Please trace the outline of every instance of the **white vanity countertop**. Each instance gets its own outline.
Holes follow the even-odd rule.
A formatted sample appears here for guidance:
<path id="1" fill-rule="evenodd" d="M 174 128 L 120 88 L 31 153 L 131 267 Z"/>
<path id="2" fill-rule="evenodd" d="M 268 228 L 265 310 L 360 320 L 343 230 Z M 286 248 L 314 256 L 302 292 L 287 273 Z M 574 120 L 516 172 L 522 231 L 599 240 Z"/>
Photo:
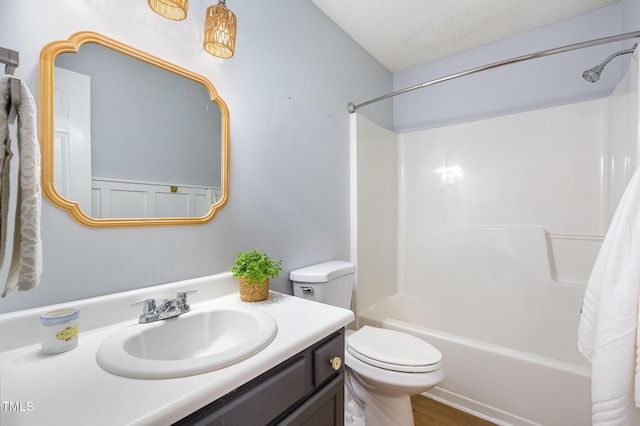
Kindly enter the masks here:
<path id="1" fill-rule="evenodd" d="M 231 305 L 248 304 L 263 309 L 274 317 L 278 325 L 277 335 L 270 345 L 252 357 L 229 367 L 203 374 L 176 379 L 144 380 L 125 378 L 106 372 L 97 364 L 96 353 L 103 340 L 119 327 L 137 323 L 136 318 L 82 332 L 82 311 L 81 309 L 79 346 L 68 352 L 51 356 L 40 355 L 40 343 L 0 352 L 0 423 L 4 426 L 27 425 L 169 425 L 233 390 L 351 322 L 354 317 L 351 311 L 309 301 L 272 291 L 267 301 L 254 303 L 242 302 L 236 292 L 207 300 L 190 303 L 193 311 L 204 305 L 217 304 Z M 0 315 L 0 326 L 4 327 L 12 322 L 4 322 Z"/>

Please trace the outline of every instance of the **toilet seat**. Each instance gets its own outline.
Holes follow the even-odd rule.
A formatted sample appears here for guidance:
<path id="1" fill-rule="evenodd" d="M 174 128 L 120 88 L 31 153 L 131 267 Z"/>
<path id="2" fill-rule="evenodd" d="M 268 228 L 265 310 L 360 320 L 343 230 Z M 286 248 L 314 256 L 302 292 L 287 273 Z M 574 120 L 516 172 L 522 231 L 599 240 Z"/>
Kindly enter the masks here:
<path id="1" fill-rule="evenodd" d="M 367 364 L 387 370 L 410 373 L 426 373 L 434 371 L 441 367 L 442 354 L 430 344 L 414 336 L 392 330 L 365 326 L 349 336 L 346 343 L 346 351 L 355 358 Z"/>

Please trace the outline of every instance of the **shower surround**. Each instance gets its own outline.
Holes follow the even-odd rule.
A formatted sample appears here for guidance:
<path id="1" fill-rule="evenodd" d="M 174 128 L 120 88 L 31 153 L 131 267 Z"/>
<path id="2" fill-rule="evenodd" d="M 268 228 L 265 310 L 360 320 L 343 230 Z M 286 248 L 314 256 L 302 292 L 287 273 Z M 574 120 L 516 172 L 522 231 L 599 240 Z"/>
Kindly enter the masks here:
<path id="1" fill-rule="evenodd" d="M 625 78 L 610 97 L 405 134 L 394 134 L 355 114 L 352 118 L 352 254 L 357 266 L 357 311 L 359 323 L 399 329 L 417 335 L 434 344 L 444 353 L 445 379 L 431 396 L 502 424 L 559 425 L 570 417 L 577 424 L 590 424 L 589 365 L 577 351 L 577 325 L 586 283 L 616 205 L 636 165 L 638 154 L 637 66 L 635 57 Z M 487 371 L 473 379 L 468 367 Z M 560 385 L 563 392 L 551 392 Z M 552 408 L 551 400 L 561 402 Z"/>

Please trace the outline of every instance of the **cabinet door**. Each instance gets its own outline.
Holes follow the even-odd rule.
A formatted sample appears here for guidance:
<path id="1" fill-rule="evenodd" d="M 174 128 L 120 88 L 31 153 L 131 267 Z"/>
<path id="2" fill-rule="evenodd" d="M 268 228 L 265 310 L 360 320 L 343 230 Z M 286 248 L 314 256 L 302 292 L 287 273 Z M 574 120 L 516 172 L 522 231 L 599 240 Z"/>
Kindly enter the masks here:
<path id="1" fill-rule="evenodd" d="M 226 425 L 251 426 L 262 425 L 272 421 L 305 397 L 305 376 L 307 368 L 307 358 L 301 357 L 278 373 L 264 380 L 260 384 L 253 386 L 241 395 L 225 401 L 225 410 L 224 419 Z"/>
<path id="2" fill-rule="evenodd" d="M 173 426 L 221 426 L 225 425 L 240 426 L 251 426 L 266 425 L 287 411 L 289 407 L 294 406 L 305 398 L 305 377 L 308 363 L 307 358 L 298 356 L 293 358 L 285 367 L 258 377 L 247 385 L 214 402 L 181 420 L 173 424 Z"/>
<path id="3" fill-rule="evenodd" d="M 282 426 L 344 426 L 344 374 L 340 374 L 314 395 L 306 401 L 290 415 L 278 424 Z"/>
<path id="4" fill-rule="evenodd" d="M 224 425 L 239 426 L 292 425 L 319 426 L 344 425 L 344 366 L 333 364 L 329 361 L 335 357 L 343 359 L 344 353 L 344 334 L 342 330 L 331 335 L 246 384 L 174 424 L 173 426 L 213 426 Z"/>

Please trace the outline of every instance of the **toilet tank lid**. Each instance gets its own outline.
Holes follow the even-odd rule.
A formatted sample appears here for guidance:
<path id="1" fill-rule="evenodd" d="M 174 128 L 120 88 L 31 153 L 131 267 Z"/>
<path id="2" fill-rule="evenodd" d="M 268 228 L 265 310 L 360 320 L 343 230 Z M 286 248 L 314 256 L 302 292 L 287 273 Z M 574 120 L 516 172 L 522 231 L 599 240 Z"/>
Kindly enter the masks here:
<path id="1" fill-rule="evenodd" d="M 305 267 L 291 271 L 289 275 L 290 280 L 296 282 L 312 283 L 317 282 L 327 282 L 341 276 L 355 272 L 355 265 L 345 261 L 334 260 Z"/>

